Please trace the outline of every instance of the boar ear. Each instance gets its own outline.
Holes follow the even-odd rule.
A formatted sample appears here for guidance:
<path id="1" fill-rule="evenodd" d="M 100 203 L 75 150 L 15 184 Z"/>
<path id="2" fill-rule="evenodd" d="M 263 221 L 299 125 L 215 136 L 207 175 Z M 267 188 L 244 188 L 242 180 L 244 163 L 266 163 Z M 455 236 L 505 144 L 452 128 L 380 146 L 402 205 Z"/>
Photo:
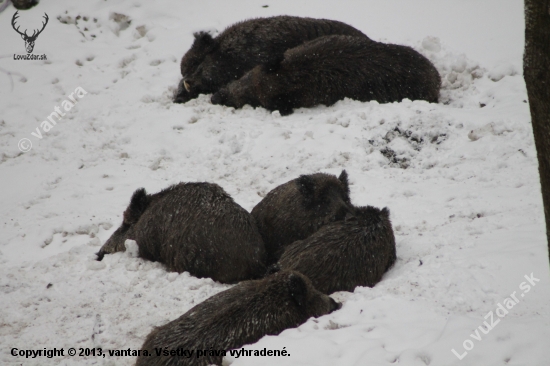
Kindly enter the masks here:
<path id="1" fill-rule="evenodd" d="M 381 211 L 381 216 L 382 216 L 389 219 L 390 214 L 390 210 L 386 207 L 384 207 Z"/>
<path id="2" fill-rule="evenodd" d="M 123 218 L 123 222 L 126 224 L 131 225 L 137 222 L 147 207 L 148 203 L 147 193 L 144 188 L 141 188 L 136 190 L 133 194 L 129 205 L 124 213 Z"/>
<path id="3" fill-rule="evenodd" d="M 280 53 L 272 59 L 263 65 L 265 73 L 274 73 L 278 71 L 280 69 L 281 63 L 284 59 L 284 54 Z"/>
<path id="4" fill-rule="evenodd" d="M 291 296 L 298 305 L 299 306 L 303 306 L 306 304 L 307 296 L 307 286 L 303 278 L 295 274 L 290 274 L 288 281 L 289 292 Z"/>
<path id="5" fill-rule="evenodd" d="M 217 45 L 217 41 L 213 39 L 211 35 L 209 33 L 205 32 L 197 32 L 193 34 L 195 38 L 192 48 L 194 48 L 207 51 L 213 50 Z"/>
<path id="6" fill-rule="evenodd" d="M 312 203 L 314 199 L 315 187 L 315 183 L 313 179 L 309 176 L 307 175 L 302 175 L 298 178 L 297 185 L 298 183 L 298 188 L 300 192 L 304 198 L 305 202 L 308 204 Z"/>
<path id="7" fill-rule="evenodd" d="M 346 194 L 349 196 L 350 191 L 349 188 L 348 175 L 346 171 L 347 170 L 343 170 L 338 178 L 338 179 L 343 185 L 345 189 Z"/>

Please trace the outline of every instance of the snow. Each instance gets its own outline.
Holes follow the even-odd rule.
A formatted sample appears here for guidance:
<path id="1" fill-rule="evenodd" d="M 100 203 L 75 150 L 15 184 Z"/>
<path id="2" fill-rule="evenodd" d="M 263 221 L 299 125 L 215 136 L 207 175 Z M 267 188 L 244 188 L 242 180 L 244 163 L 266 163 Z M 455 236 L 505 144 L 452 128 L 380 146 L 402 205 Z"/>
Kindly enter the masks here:
<path id="1" fill-rule="evenodd" d="M 34 365 L 132 365 L 134 357 L 67 357 L 25 359 L 9 355 L 11 349 L 76 348 L 139 349 L 151 329 L 178 317 L 198 303 L 230 286 L 184 274 L 168 273 L 161 266 L 135 257 L 135 243 L 127 242 L 130 252 L 107 255 L 101 263 L 93 256 L 119 224 L 133 190 L 144 186 L 151 193 L 181 181 L 208 181 L 220 184 L 248 211 L 271 189 L 297 176 L 320 171 L 335 174 L 346 168 L 350 176 L 352 201 L 357 205 L 389 206 L 397 242 L 397 263 L 377 286 L 332 295 L 345 304 L 340 310 L 244 348 L 288 350 L 288 357 L 226 357 L 226 365 L 545 365 L 550 356 L 550 275 L 537 161 L 522 70 L 523 34 L 523 1 L 494 0 L 464 1 L 349 0 L 308 2 L 301 0 L 270 2 L 250 0 L 236 2 L 200 1 L 91 0 L 86 2 L 43 1 L 30 11 L 20 11 L 19 25 L 31 28 L 40 22 L 45 11 L 51 20 L 36 42 L 34 54 L 47 54 L 47 61 L 13 60 L 12 54 L 25 54 L 23 41 L 11 28 L 12 6 L 0 14 L 2 54 L 0 60 L 0 337 L 0 363 Z M 211 104 L 207 95 L 179 106 L 171 103 L 171 95 L 179 79 L 179 60 L 191 44 L 193 30 L 218 30 L 245 18 L 279 14 L 332 18 L 351 24 L 376 40 L 410 45 L 431 59 L 444 78 L 440 104 L 418 101 L 384 104 L 344 100 L 331 107 L 299 109 L 291 117 L 248 107 L 239 110 Z M 476 329 L 515 291 L 519 301 L 491 331 L 474 340 Z M 79 87 L 87 91 L 48 133 L 40 125 Z M 531 273 L 540 280 L 526 293 L 519 287 Z M 22 138 L 30 139 L 32 150 L 22 154 L 17 145 Z M 452 353 L 464 354 L 468 338 L 474 346 L 461 361 Z"/>

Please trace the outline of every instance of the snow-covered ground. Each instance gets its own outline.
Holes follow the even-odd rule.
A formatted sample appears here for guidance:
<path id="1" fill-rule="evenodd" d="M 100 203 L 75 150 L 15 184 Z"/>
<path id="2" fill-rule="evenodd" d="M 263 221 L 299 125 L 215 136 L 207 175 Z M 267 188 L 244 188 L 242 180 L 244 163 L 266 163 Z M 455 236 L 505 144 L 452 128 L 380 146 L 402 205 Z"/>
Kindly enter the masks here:
<path id="1" fill-rule="evenodd" d="M 77 348 L 139 349 L 151 329 L 177 317 L 206 298 L 230 286 L 166 271 L 161 266 L 118 252 L 97 263 L 94 254 L 119 224 L 133 190 L 142 186 L 152 193 L 179 181 L 208 181 L 220 184 L 248 211 L 271 189 L 299 175 L 321 171 L 336 174 L 345 168 L 350 176 L 352 202 L 390 208 L 397 241 L 397 263 L 377 286 L 332 295 L 344 303 L 343 309 L 245 348 L 288 349 L 289 357 L 226 357 L 227 365 L 530 365 L 550 365 L 550 276 L 536 155 L 522 70 L 523 34 L 523 2 L 519 0 L 407 0 L 177 1 L 113 0 L 65 1 L 43 0 L 35 9 L 19 12 L 21 28 L 38 28 L 46 11 L 50 22 L 36 41 L 34 54 L 47 54 L 47 61 L 13 60 L 13 54 L 25 54 L 24 43 L 11 27 L 12 6 L 0 14 L 0 364 L 47 365 L 132 365 L 134 357 L 67 357 L 27 359 L 10 355 L 11 349 Z M 406 101 L 384 105 L 344 100 L 331 107 L 301 109 L 287 118 L 263 109 L 235 109 L 210 104 L 208 95 L 179 106 L 171 103 L 171 94 L 179 79 L 179 60 L 191 44 L 193 30 L 218 30 L 245 18 L 279 14 L 332 18 L 351 24 L 376 40 L 410 45 L 433 60 L 444 81 L 440 104 Z M 58 107 L 62 109 L 75 104 L 49 132 L 40 125 Z M 17 142 L 29 138 L 33 149 L 22 154 Z M 490 311 L 496 326 L 485 335 L 484 321 L 491 325 Z M 525 274 L 541 280 L 530 286 Z M 506 315 L 499 305 L 511 307 Z"/>

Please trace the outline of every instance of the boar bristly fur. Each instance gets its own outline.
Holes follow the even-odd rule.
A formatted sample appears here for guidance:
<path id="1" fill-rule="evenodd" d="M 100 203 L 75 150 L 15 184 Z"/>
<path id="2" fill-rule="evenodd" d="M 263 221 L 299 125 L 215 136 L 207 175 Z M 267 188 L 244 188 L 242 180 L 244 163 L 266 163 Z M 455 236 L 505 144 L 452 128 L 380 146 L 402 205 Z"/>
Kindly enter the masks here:
<path id="1" fill-rule="evenodd" d="M 338 178 L 333 175 L 322 173 L 301 176 L 275 188 L 266 195 L 263 200 L 254 207 L 251 213 L 255 219 L 260 233 L 263 239 L 268 256 L 268 264 L 276 262 L 284 247 L 296 241 L 307 238 L 325 224 L 343 219 L 352 208 L 350 203 L 348 177 L 344 169 Z"/>
<path id="2" fill-rule="evenodd" d="M 406 98 L 413 100 L 423 100 L 434 103 L 438 101 L 441 79 L 439 73 L 430 61 L 412 48 L 405 46 L 375 42 L 364 37 L 342 36 L 335 35 L 321 37 L 288 50 L 278 60 L 257 66 L 239 79 L 228 84 L 212 96 L 211 102 L 238 108 L 248 104 L 254 107 L 261 106 L 271 111 L 278 110 L 283 115 L 291 114 L 295 108 L 312 107 L 321 104 L 329 106 L 347 97 L 359 101 L 377 101 L 381 103 L 399 102 Z"/>
<path id="3" fill-rule="evenodd" d="M 139 248 L 139 256 L 146 259 L 163 263 L 169 271 L 181 272 L 186 271 L 197 277 L 209 277 L 222 283 L 232 283 L 248 279 L 259 278 L 265 270 L 265 249 L 253 217 L 233 200 L 220 186 L 210 183 L 180 183 L 155 194 L 148 195 L 143 188 L 135 191 L 128 206 L 123 215 L 122 225 L 116 230 L 103 246 L 97 255 L 99 261 L 106 254 L 125 250 L 125 240 L 130 239 L 135 240 Z"/>

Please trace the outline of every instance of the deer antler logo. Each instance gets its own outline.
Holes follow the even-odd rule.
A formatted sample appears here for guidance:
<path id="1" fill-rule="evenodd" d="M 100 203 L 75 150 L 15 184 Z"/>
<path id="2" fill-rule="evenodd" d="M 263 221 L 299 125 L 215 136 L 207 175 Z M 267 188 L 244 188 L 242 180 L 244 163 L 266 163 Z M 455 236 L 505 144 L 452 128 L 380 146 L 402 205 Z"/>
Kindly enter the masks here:
<path id="1" fill-rule="evenodd" d="M 27 53 L 32 53 L 34 47 L 35 41 L 38 36 L 44 29 L 47 24 L 49 19 L 47 14 L 45 12 L 44 19 L 45 17 L 45 22 L 43 22 L 43 25 L 41 30 L 34 30 L 32 36 L 27 35 L 27 30 L 23 33 L 19 31 L 19 25 L 16 29 L 16 23 L 15 25 L 16 20 L 18 17 L 18 11 L 15 11 L 17 12 L 13 15 L 12 22 L 12 26 L 17 33 L 19 33 L 25 42 L 25 45 Z"/>

